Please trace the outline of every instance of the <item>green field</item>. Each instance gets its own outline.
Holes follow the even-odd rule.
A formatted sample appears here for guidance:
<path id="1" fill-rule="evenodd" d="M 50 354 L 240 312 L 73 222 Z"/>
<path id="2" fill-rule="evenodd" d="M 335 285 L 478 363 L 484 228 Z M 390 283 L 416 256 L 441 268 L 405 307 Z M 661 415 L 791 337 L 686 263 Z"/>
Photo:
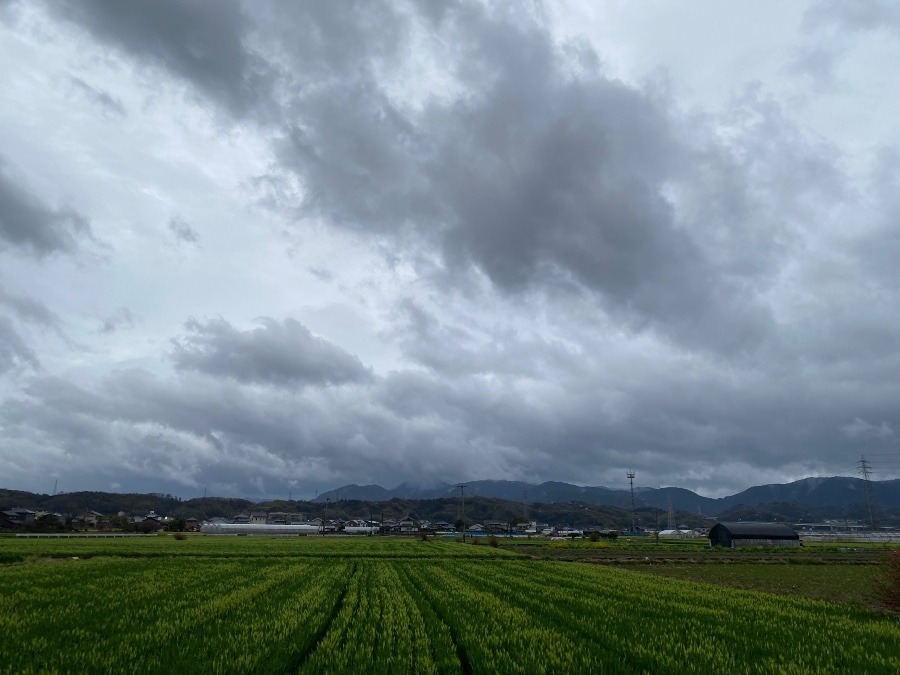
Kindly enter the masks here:
<path id="1" fill-rule="evenodd" d="M 231 558 L 297 557 L 326 558 L 360 557 L 373 558 L 416 557 L 453 558 L 516 557 L 514 553 L 485 546 L 462 546 L 453 541 L 431 540 L 425 543 L 413 538 L 351 537 L 266 537 L 189 535 L 183 540 L 177 540 L 167 534 L 124 538 L 97 538 L 83 537 L 61 538 L 0 538 L 0 556 L 5 556 L 10 561 L 20 561 L 35 557 L 94 557 L 98 556 L 145 557 L 193 556 Z"/>
<path id="2" fill-rule="evenodd" d="M 79 672 L 219 673 L 368 672 L 402 673 L 777 672 L 900 672 L 900 620 L 856 606 L 703 584 L 601 566 L 532 559 L 500 549 L 448 542 L 389 539 L 194 537 L 184 541 L 157 537 L 142 539 L 0 540 L 0 554 L 25 561 L 0 567 L 0 673 Z"/>

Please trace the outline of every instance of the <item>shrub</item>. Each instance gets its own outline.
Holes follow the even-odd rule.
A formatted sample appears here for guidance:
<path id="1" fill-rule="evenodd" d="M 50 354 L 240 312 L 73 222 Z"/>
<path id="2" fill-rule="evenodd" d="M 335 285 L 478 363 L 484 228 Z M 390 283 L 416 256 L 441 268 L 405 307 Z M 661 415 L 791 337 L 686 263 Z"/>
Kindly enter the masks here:
<path id="1" fill-rule="evenodd" d="M 900 611 L 900 551 L 894 551 L 886 561 L 882 573 L 876 582 L 876 587 L 880 598 L 883 604 L 888 608 L 895 611 Z"/>
<path id="2" fill-rule="evenodd" d="M 473 535 L 472 540 L 473 545 L 479 545 L 480 543 L 480 538 L 476 536 L 474 536 Z"/>
<path id="3" fill-rule="evenodd" d="M 499 541 L 497 537 L 493 535 L 491 535 L 488 541 L 489 545 L 492 547 L 497 548 L 499 545 Z"/>
<path id="4" fill-rule="evenodd" d="M 185 533 L 181 532 L 177 532 L 172 535 L 174 539 L 179 540 L 185 540 L 187 539 L 187 535 Z"/>
<path id="5" fill-rule="evenodd" d="M 599 541 L 600 537 L 600 533 L 595 531 L 589 534 L 589 538 L 590 542 L 595 543 Z"/>
<path id="6" fill-rule="evenodd" d="M 423 530 L 424 531 L 420 531 L 419 536 L 422 542 L 423 541 L 427 541 L 428 539 L 428 534 L 427 532 Z"/>

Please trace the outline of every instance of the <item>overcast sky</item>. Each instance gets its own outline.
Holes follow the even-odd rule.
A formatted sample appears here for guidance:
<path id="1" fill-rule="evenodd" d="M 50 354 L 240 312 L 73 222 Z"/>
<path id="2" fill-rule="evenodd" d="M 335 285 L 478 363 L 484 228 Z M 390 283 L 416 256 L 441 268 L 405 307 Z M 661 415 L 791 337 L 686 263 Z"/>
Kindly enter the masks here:
<path id="1" fill-rule="evenodd" d="M 503 3 L 102 1 L 0 2 L 0 487 L 40 491 L 84 489 L 302 498 L 344 484 L 510 479 L 626 487 L 629 468 L 644 486 L 678 485 L 712 496 L 812 475 L 851 475 L 861 452 L 870 455 L 879 480 L 900 475 L 900 151 L 900 5 L 894 2 L 603 2 Z"/>

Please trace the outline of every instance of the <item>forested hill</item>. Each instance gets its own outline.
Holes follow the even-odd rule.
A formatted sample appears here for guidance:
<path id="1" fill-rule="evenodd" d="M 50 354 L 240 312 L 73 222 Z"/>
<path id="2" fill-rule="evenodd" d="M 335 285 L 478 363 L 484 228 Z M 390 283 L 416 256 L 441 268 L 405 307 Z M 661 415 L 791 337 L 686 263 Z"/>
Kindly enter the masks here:
<path id="1" fill-rule="evenodd" d="M 25 508 L 64 514 L 77 514 L 91 510 L 107 515 L 115 515 L 121 512 L 127 515 L 142 515 L 154 511 L 159 514 L 185 518 L 191 517 L 208 518 L 219 516 L 228 517 L 258 506 L 254 502 L 244 499 L 209 497 L 184 500 L 169 494 L 154 493 L 146 494 L 89 491 L 65 493 L 51 495 L 4 489 L 0 489 L 0 510 L 15 508 Z"/>
<path id="2" fill-rule="evenodd" d="M 752 506 L 771 503 L 795 503 L 814 508 L 823 508 L 834 511 L 865 502 L 865 485 L 863 480 L 855 477 L 811 477 L 788 483 L 754 486 L 736 494 L 718 498 L 705 497 L 687 489 L 675 487 L 650 488 L 646 487 L 635 487 L 635 506 L 667 508 L 670 502 L 675 509 L 715 516 L 739 506 Z M 589 504 L 630 508 L 631 494 L 628 489 L 614 489 L 600 486 L 582 486 L 559 482 L 532 484 L 515 481 L 470 481 L 466 487 L 466 495 L 498 498 L 522 502 L 552 503 L 577 501 Z M 430 499 L 456 496 L 459 492 L 455 485 L 443 483 L 422 486 L 405 483 L 389 490 L 377 485 L 348 485 L 320 494 L 316 501 L 355 499 L 370 501 L 384 501 L 392 498 L 415 499 Z M 871 481 L 874 500 L 881 508 L 900 509 L 900 480 Z"/>
<path id="3" fill-rule="evenodd" d="M 456 496 L 436 499 L 407 499 L 395 498 L 380 503 L 358 500 L 344 500 L 318 503 L 294 500 L 280 500 L 259 502 L 211 497 L 182 500 L 166 494 L 123 494 L 99 492 L 82 492 L 59 494 L 54 496 L 0 489 L 0 509 L 23 508 L 75 515 L 91 510 L 107 515 L 141 515 L 151 511 L 176 518 L 196 518 L 229 517 L 252 511 L 300 512 L 306 517 L 348 518 L 395 519 L 410 516 L 435 522 L 441 521 L 456 523 L 460 518 L 460 502 Z M 473 497 L 466 499 L 465 518 L 468 523 L 491 521 L 510 523 L 529 521 L 577 527 L 625 528 L 631 524 L 631 509 L 588 504 L 580 501 L 530 504 L 526 510 L 521 502 L 493 498 Z M 665 523 L 667 515 L 662 509 L 641 507 L 636 510 L 636 523 L 650 528 Z M 693 527 L 709 527 L 713 522 L 695 513 L 677 512 L 678 523 Z"/>
<path id="4" fill-rule="evenodd" d="M 183 500 L 168 494 L 143 494 L 95 492 L 79 492 L 50 495 L 0 489 L 0 510 L 19 508 L 73 515 L 78 515 L 90 510 L 110 516 L 123 512 L 126 516 L 147 514 L 151 511 L 176 518 L 198 518 L 229 517 L 254 511 L 302 513 L 308 519 L 313 517 L 392 519 L 410 515 L 423 519 L 455 523 L 460 513 L 460 502 L 456 495 L 430 499 L 409 499 L 394 497 L 380 502 L 343 498 L 325 502 L 275 500 L 256 502 L 244 499 L 209 497 Z M 508 522 L 532 521 L 579 526 L 625 527 L 631 524 L 630 506 L 612 506 L 577 500 L 528 503 L 513 500 L 466 495 L 466 521 L 471 522 L 490 520 Z M 810 506 L 797 501 L 788 500 L 735 505 L 715 515 L 721 520 L 746 520 L 796 522 L 830 519 L 868 520 L 868 513 L 864 502 L 857 502 L 844 506 Z M 668 507 L 648 505 L 639 501 L 636 505 L 636 522 L 647 527 L 666 526 L 668 522 Z M 674 508 L 677 524 L 701 528 L 715 521 L 693 510 L 683 508 L 675 504 Z M 900 509 L 877 504 L 878 518 L 882 525 L 900 524 Z"/>

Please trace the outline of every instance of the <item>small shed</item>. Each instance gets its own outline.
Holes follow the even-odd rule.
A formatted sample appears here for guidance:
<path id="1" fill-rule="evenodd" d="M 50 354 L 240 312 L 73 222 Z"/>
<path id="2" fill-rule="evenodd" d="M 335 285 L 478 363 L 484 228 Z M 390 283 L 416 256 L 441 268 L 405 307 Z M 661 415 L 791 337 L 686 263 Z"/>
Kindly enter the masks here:
<path id="1" fill-rule="evenodd" d="M 732 548 L 751 546 L 800 546 L 800 535 L 791 527 L 782 523 L 718 523 L 710 530 L 709 537 L 711 546 L 721 546 Z"/>

